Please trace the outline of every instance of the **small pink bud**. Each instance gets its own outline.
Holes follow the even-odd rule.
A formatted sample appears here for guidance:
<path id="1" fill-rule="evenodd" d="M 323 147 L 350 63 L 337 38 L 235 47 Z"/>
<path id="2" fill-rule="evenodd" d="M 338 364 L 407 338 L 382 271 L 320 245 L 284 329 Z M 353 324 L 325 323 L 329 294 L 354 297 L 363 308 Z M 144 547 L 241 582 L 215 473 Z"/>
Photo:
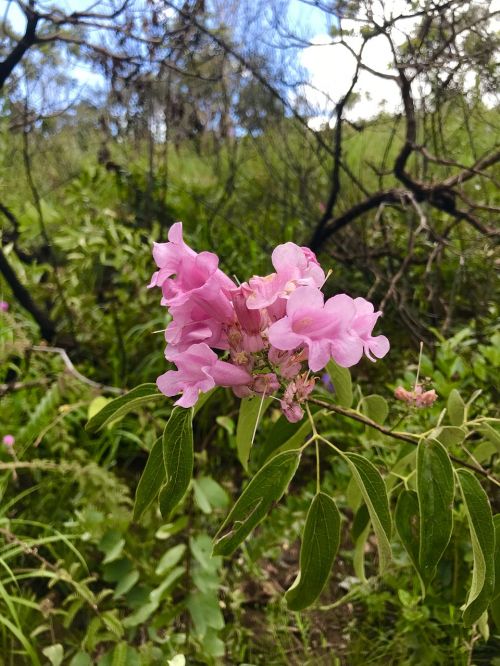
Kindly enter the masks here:
<path id="1" fill-rule="evenodd" d="M 284 415 L 289 422 L 295 423 L 301 420 L 304 416 L 304 412 L 298 403 L 292 402 L 292 403 L 281 401 L 282 410 Z"/>
<path id="2" fill-rule="evenodd" d="M 2 441 L 5 446 L 10 447 L 14 446 L 15 442 L 15 439 L 13 435 L 12 434 L 8 434 L 4 436 Z"/>
<path id="3" fill-rule="evenodd" d="M 404 402 L 413 407 L 422 408 L 429 407 L 437 400 L 438 396 L 435 390 L 433 389 L 424 392 L 421 384 L 417 385 L 413 391 L 408 391 L 401 386 L 399 386 L 395 389 L 394 394 L 395 398 Z"/>
<path id="4" fill-rule="evenodd" d="M 395 398 L 402 401 L 407 402 L 411 401 L 411 393 L 401 386 L 399 386 L 395 389 L 394 394 Z"/>
<path id="5" fill-rule="evenodd" d="M 264 393 L 268 395 L 274 392 L 280 388 L 280 385 L 275 373 L 268 373 L 264 374 L 256 375 L 253 383 L 252 388 L 255 392 L 262 394 Z"/>
<path id="6" fill-rule="evenodd" d="M 421 394 L 418 406 L 421 407 L 425 407 L 430 406 L 436 401 L 438 397 L 436 391 L 432 389 Z"/>
<path id="7" fill-rule="evenodd" d="M 1 302 L 0 300 L 0 311 L 6 312 L 9 310 L 9 306 L 10 307 L 8 302 L 2 300 Z"/>

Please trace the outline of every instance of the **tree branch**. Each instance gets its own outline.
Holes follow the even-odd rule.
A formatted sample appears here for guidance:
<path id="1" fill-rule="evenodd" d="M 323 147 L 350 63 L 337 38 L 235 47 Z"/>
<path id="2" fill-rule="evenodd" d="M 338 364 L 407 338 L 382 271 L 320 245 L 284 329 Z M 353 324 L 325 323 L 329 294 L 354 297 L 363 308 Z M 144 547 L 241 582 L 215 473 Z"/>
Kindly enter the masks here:
<path id="1" fill-rule="evenodd" d="M 54 340 L 56 332 L 56 325 L 51 321 L 50 317 L 37 306 L 33 300 L 29 291 L 22 284 L 7 259 L 1 247 L 0 248 L 0 271 L 9 285 L 13 294 L 23 308 L 27 310 L 33 317 L 40 329 L 41 335 L 49 342 Z"/>
<path id="2" fill-rule="evenodd" d="M 389 437 L 417 446 L 419 442 L 413 436 L 397 431 L 391 430 L 364 416 L 353 410 L 341 407 L 337 405 L 314 398 L 308 398 L 308 402 L 315 404 L 336 413 L 356 421 L 381 433 Z M 450 455 L 450 459 L 457 464 L 467 468 L 474 472 L 483 476 L 496 485 L 500 487 L 500 481 L 481 468 L 466 462 L 454 456 Z"/>

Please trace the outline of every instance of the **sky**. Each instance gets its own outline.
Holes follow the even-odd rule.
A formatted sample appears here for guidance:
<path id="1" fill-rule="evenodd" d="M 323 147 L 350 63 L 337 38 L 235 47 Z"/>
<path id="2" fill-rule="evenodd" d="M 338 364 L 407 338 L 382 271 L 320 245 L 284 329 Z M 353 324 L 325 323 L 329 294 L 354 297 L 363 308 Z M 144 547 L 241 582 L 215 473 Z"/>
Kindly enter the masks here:
<path id="1" fill-rule="evenodd" d="M 304 88 L 303 93 L 309 102 L 316 110 L 309 123 L 315 130 L 331 120 L 330 115 L 333 106 L 349 89 L 355 69 L 356 62 L 352 54 L 341 44 L 331 45 L 332 39 L 319 24 L 316 14 L 299 14 L 299 20 L 311 21 L 312 41 L 315 45 L 307 48 L 301 53 L 300 61 L 310 74 L 310 86 Z M 355 91 L 360 97 L 358 102 L 344 114 L 351 120 L 368 119 L 384 110 L 390 113 L 396 113 L 401 110 L 401 98 L 399 88 L 395 81 L 381 79 L 366 71 L 361 71 Z M 386 73 L 395 74 L 395 70 L 389 67 L 392 57 L 388 41 L 381 34 L 368 42 L 363 55 L 363 62 L 375 70 Z M 408 14 L 408 3 L 403 0 L 384 0 L 385 16 Z M 416 25 L 416 19 L 408 19 L 397 23 L 405 33 L 410 33 Z M 361 43 L 360 37 L 347 37 L 346 40 L 355 51 Z M 343 22 L 344 29 L 359 28 L 359 23 L 347 20 Z M 466 78 L 466 87 L 473 87 L 475 78 L 473 72 L 469 72 Z M 418 98 L 426 94 L 426 89 L 420 89 L 416 84 L 413 91 L 414 97 Z M 490 7 L 491 12 L 500 11 L 500 0 L 492 0 Z M 485 104 L 492 106 L 499 101 L 493 95 L 484 99 Z M 374 15 L 380 20 L 382 16 L 379 3 L 374 3 Z M 398 43 L 404 43 L 405 35 L 400 31 Z M 498 16 L 494 21 L 500 30 L 500 20 Z M 294 4 L 302 2 L 294 0 Z"/>
<path id="2" fill-rule="evenodd" d="M 313 45 L 299 51 L 299 64 L 308 72 L 309 84 L 302 87 L 301 93 L 313 110 L 310 125 L 315 129 L 330 121 L 334 105 L 349 88 L 355 68 L 355 59 L 342 44 L 332 45 L 324 13 L 302 0 L 289 0 L 288 22 Z M 401 103 L 399 89 L 396 82 L 375 77 L 367 71 L 361 71 L 355 91 L 359 96 L 359 101 L 345 113 L 350 120 L 367 119 L 376 115 L 382 110 L 392 113 L 399 112 Z M 370 40 L 365 48 L 363 61 L 374 69 L 382 72 L 395 73 L 388 68 L 391 58 L 390 45 L 382 35 Z M 91 90 L 102 85 L 102 77 L 83 65 L 72 66 L 71 72 L 81 90 Z M 384 0 L 384 13 L 386 17 L 408 13 L 408 2 L 404 0 Z M 25 21 L 14 3 L 10 3 L 9 19 L 20 32 Z M 60 0 L 57 5 L 67 7 L 68 11 L 88 6 L 90 0 Z M 349 37 L 345 39 L 356 51 L 361 42 L 360 37 Z M 404 30 L 409 33 L 415 25 L 415 19 L 405 20 Z M 343 24 L 344 28 L 359 28 L 359 23 L 346 20 Z M 379 3 L 374 2 L 374 12 L 379 20 L 382 16 Z M 491 10 L 500 10 L 500 0 L 492 0 Z M 416 97 L 426 92 L 417 89 L 413 91 Z M 7 4 L 8 0 L 0 0 L 0 5 Z M 404 41 L 405 37 L 401 32 L 400 41 Z"/>

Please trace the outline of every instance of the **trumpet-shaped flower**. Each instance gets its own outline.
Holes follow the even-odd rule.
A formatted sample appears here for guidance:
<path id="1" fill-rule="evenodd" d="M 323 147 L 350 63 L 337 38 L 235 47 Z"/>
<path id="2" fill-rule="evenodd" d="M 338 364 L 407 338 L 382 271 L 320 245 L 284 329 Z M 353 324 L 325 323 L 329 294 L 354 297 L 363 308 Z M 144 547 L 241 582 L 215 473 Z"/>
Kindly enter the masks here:
<path id="1" fill-rule="evenodd" d="M 219 349 L 228 349 L 228 344 L 227 337 L 222 322 L 212 317 L 201 307 L 195 303 L 187 303 L 181 306 L 173 307 L 169 310 L 173 320 L 168 324 L 165 335 L 166 341 L 172 345 L 175 345 L 178 350 L 183 350 L 193 344 L 204 342 L 211 347 Z"/>
<path id="2" fill-rule="evenodd" d="M 293 350 L 305 346 L 308 350 L 308 367 L 314 372 L 321 370 L 328 362 L 332 355 L 338 363 L 347 367 L 359 361 L 362 353 L 362 344 L 358 338 L 349 334 L 349 327 L 355 315 L 355 308 L 352 300 L 349 296 L 342 294 L 332 297 L 325 304 L 323 295 L 316 287 L 299 287 L 290 296 L 287 303 L 286 316 L 269 327 L 269 339 L 271 344 L 279 350 Z"/>
<path id="3" fill-rule="evenodd" d="M 171 307 L 181 306 L 188 302 L 195 303 L 209 314 L 223 321 L 233 318 L 233 310 L 231 302 L 228 296 L 229 291 L 237 287 L 218 267 L 219 260 L 216 254 L 208 252 L 196 253 L 183 241 L 182 232 L 182 223 L 175 223 L 170 229 L 167 243 L 154 243 L 153 256 L 159 268 L 153 275 L 149 287 L 158 286 L 162 288 L 163 297 L 162 304 Z"/>
<path id="4" fill-rule="evenodd" d="M 191 345 L 187 350 L 181 352 L 167 348 L 166 358 L 176 364 L 178 370 L 170 370 L 158 377 L 157 384 L 160 391 L 170 397 L 182 393 L 181 397 L 174 404 L 184 407 L 192 407 L 196 402 L 200 393 L 207 392 L 217 385 L 222 386 L 241 386 L 249 383 L 252 379 L 251 375 L 244 369 L 227 362 L 219 360 L 215 352 L 205 343 Z"/>
<path id="5" fill-rule="evenodd" d="M 373 338 L 372 331 L 378 319 L 382 314 L 381 310 L 375 313 L 373 304 L 363 298 L 359 297 L 353 300 L 355 306 L 356 312 L 354 319 L 351 325 L 351 329 L 362 341 L 365 355 L 372 361 L 376 360 L 370 355 L 372 354 L 377 358 L 382 358 L 389 352 L 390 344 L 386 336 L 380 335 Z"/>
<path id="6" fill-rule="evenodd" d="M 321 287 L 325 280 L 325 275 L 314 254 L 309 248 L 302 248 L 291 242 L 287 242 L 276 247 L 272 254 L 272 262 L 276 272 L 264 277 L 255 276 L 249 280 L 247 304 L 249 309 L 261 309 L 272 305 L 278 298 L 286 298 L 299 286 L 312 286 Z"/>

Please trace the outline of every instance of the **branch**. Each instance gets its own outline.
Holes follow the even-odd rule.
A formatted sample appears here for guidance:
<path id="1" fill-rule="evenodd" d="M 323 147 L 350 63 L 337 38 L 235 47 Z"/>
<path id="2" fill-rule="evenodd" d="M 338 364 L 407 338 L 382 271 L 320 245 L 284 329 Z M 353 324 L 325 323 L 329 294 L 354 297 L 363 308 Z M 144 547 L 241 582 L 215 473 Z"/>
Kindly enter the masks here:
<path id="1" fill-rule="evenodd" d="M 406 190 L 393 188 L 395 189 L 382 190 L 368 197 L 360 203 L 353 206 L 347 211 L 334 219 L 330 225 L 324 227 L 320 232 L 316 232 L 309 244 L 313 251 L 318 251 L 326 240 L 345 226 L 359 217 L 363 214 L 379 206 L 383 203 L 388 204 L 403 204 L 408 194 Z"/>
<path id="2" fill-rule="evenodd" d="M 7 259 L 1 247 L 0 248 L 0 271 L 9 285 L 13 294 L 23 308 L 31 314 L 38 325 L 43 338 L 50 342 L 55 338 L 56 332 L 56 325 L 51 321 L 50 317 L 37 306 L 33 300 L 30 293 L 20 281 Z"/>
<path id="3" fill-rule="evenodd" d="M 374 429 L 391 438 L 411 444 L 418 447 L 418 443 L 413 436 L 398 431 L 394 431 L 387 428 L 351 409 L 344 408 L 334 404 L 315 398 L 308 398 L 308 402 L 312 403 L 351 419 L 361 423 L 366 426 Z M 491 475 L 485 470 L 462 460 L 454 456 L 450 455 L 450 459 L 455 463 L 467 468 L 474 472 L 483 476 L 496 485 L 500 487 L 500 481 Z"/>
<path id="4" fill-rule="evenodd" d="M 41 386 L 47 385 L 51 381 L 47 378 L 40 378 L 40 379 L 23 382 L 16 382 L 16 381 L 3 384 L 0 384 L 0 397 L 1 397 L 9 393 L 28 389 Z"/>
<path id="5" fill-rule="evenodd" d="M 30 6 L 23 8 L 27 21 L 24 35 L 16 45 L 9 55 L 0 63 L 0 91 L 13 70 L 21 60 L 26 52 L 32 47 L 36 40 L 36 30 L 39 19 L 39 15 L 33 11 L 34 2 L 30 2 Z"/>
<path id="6" fill-rule="evenodd" d="M 321 235 L 323 229 L 332 217 L 333 210 L 336 205 L 340 191 L 340 171 L 342 164 L 342 137 L 343 121 L 342 116 L 345 106 L 351 95 L 358 80 L 360 68 L 360 62 L 359 60 L 349 88 L 345 95 L 340 100 L 335 107 L 336 117 L 333 163 L 330 194 L 323 214 L 317 225 L 312 241 L 314 246 L 316 243 L 316 237 Z M 366 41 L 361 48 L 359 57 L 361 58 Z"/>
<path id="7" fill-rule="evenodd" d="M 62 359 L 69 373 L 79 381 L 88 385 L 95 389 L 119 395 L 125 393 L 125 390 L 120 388 L 107 385 L 97 382 L 83 375 L 75 368 L 65 349 L 58 347 L 51 347 L 34 345 L 30 349 L 37 352 L 42 352 L 58 354 Z"/>

